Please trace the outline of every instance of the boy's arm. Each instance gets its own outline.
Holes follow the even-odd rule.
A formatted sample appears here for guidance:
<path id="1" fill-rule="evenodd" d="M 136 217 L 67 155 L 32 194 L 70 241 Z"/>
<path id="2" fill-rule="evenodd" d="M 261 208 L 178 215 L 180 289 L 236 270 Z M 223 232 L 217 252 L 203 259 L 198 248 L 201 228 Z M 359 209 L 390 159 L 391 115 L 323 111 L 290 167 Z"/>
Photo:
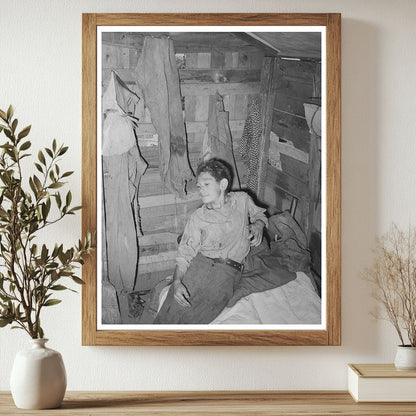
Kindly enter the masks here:
<path id="1" fill-rule="evenodd" d="M 251 224 L 255 224 L 258 220 L 259 221 L 263 223 L 262 225 L 268 227 L 268 220 L 265 214 L 266 209 L 258 207 L 253 201 L 251 197 L 247 194 L 247 205 L 248 213 L 250 220 Z"/>
<path id="2" fill-rule="evenodd" d="M 190 295 L 187 289 L 183 283 L 182 284 L 182 279 L 186 271 L 181 270 L 177 265 L 174 272 L 173 279 L 174 297 L 175 299 L 180 305 L 185 306 L 191 306 L 190 302 L 189 301 Z"/>
<path id="3" fill-rule="evenodd" d="M 263 232 L 264 226 L 268 227 L 268 222 L 267 218 L 265 214 L 265 209 L 259 207 L 255 205 L 251 197 L 247 193 L 247 206 L 249 218 L 251 223 L 249 227 L 250 229 L 249 239 L 250 241 L 250 245 L 255 247 L 261 244 L 263 236 Z"/>
<path id="4" fill-rule="evenodd" d="M 173 277 L 174 295 L 175 300 L 182 306 L 191 306 L 189 301 L 190 295 L 182 280 L 189 266 L 191 261 L 196 255 L 200 247 L 200 229 L 198 219 L 192 214 L 185 227 L 178 249 L 178 254 L 176 260 L 176 265 Z"/>
<path id="5" fill-rule="evenodd" d="M 199 250 L 201 243 L 201 231 L 198 218 L 197 219 L 193 213 L 187 223 L 184 229 L 178 249 L 176 260 L 176 266 L 183 272 L 182 275 L 183 276 L 188 268 L 192 259 L 195 257 Z"/>

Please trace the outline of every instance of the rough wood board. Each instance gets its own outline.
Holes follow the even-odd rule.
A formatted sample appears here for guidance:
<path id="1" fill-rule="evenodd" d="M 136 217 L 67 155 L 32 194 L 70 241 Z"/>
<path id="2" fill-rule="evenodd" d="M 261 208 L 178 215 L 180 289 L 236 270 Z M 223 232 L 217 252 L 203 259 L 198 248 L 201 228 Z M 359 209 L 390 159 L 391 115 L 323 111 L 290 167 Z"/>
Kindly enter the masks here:
<path id="1" fill-rule="evenodd" d="M 222 95 L 251 94 L 255 94 L 259 92 L 260 86 L 259 82 L 232 83 L 230 83 L 181 83 L 181 94 L 186 97 L 191 96 L 198 96 L 215 95 L 216 91 L 217 91 Z"/>
<path id="2" fill-rule="evenodd" d="M 310 139 L 310 134 L 307 129 L 294 127 L 294 126 L 290 127 L 276 118 L 273 118 L 272 125 L 272 131 L 280 138 L 293 143 L 294 146 L 300 150 L 309 153 Z"/>
<path id="3" fill-rule="evenodd" d="M 275 110 L 279 110 L 299 116 L 305 118 L 304 103 L 307 102 L 313 102 L 310 100 L 305 100 L 305 97 L 295 97 L 288 95 L 284 94 L 279 90 L 276 95 L 275 104 Z"/>

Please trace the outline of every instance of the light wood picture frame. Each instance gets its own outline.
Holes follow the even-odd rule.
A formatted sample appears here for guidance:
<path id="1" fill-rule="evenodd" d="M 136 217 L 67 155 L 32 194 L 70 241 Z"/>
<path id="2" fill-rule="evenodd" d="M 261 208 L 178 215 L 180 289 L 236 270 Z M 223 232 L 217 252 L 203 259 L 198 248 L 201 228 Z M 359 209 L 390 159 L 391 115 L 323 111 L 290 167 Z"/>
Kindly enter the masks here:
<path id="1" fill-rule="evenodd" d="M 286 27 L 289 31 L 295 27 L 315 28 L 323 33 L 322 65 L 318 89 L 322 80 L 322 138 L 321 162 L 322 190 L 319 194 L 322 199 L 322 288 L 320 293 L 322 301 L 322 317 L 320 326 L 279 327 L 257 326 L 241 329 L 237 326 L 212 329 L 208 326 L 195 329 L 185 326 L 159 329 L 142 325 L 121 327 L 100 325 L 99 320 L 100 301 L 99 292 L 102 277 L 97 275 L 102 259 L 100 248 L 86 260 L 81 274 L 85 283 L 82 292 L 82 345 L 112 345 L 129 346 L 134 345 L 172 346 L 177 345 L 197 346 L 244 345 L 341 345 L 341 293 L 340 289 L 341 269 L 341 76 L 341 15 L 336 13 L 308 14 L 111 14 L 89 13 L 82 16 L 82 203 L 82 232 L 99 229 L 102 204 L 97 188 L 101 186 L 98 178 L 101 142 L 101 117 L 99 113 L 101 92 L 97 86 L 99 62 L 102 58 L 99 54 L 99 29 L 103 27 L 126 27 L 126 33 L 135 28 L 144 32 L 150 27 L 162 27 L 161 32 L 174 32 L 181 28 L 194 28 L 196 32 L 206 27 L 207 32 L 218 27 L 224 27 L 224 31 L 247 27 L 247 33 L 254 27 L 258 33 L 260 27 Z M 265 39 L 259 39 L 264 48 L 277 49 Z M 270 163 L 266 157 L 260 163 Z M 99 231 L 96 238 L 102 238 Z"/>

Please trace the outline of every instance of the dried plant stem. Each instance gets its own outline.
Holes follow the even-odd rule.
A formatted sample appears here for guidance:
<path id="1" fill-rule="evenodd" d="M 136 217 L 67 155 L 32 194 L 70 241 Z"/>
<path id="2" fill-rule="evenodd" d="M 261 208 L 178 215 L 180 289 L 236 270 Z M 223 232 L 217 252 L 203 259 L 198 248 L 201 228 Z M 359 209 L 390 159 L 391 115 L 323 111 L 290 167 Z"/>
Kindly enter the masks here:
<path id="1" fill-rule="evenodd" d="M 380 313 L 374 315 L 380 319 L 387 319 L 394 327 L 399 337 L 401 345 L 407 345 L 416 346 L 416 228 L 411 227 L 405 232 L 399 229 L 394 223 L 389 232 L 377 240 L 376 247 L 374 251 L 375 256 L 372 267 L 365 269 L 363 277 L 373 285 L 374 289 L 373 296 L 383 307 L 385 314 Z"/>

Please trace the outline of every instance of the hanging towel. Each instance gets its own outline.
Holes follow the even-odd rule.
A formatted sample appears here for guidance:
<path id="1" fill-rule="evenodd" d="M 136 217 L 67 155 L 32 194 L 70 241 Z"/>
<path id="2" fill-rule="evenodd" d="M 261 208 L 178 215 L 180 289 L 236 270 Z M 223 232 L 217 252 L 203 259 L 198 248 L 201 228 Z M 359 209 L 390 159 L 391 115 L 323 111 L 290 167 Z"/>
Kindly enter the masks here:
<path id="1" fill-rule="evenodd" d="M 152 121 L 159 138 L 160 173 L 164 183 L 171 192 L 180 197 L 184 197 L 194 176 L 188 160 L 186 137 L 180 92 L 178 71 L 176 65 L 173 43 L 172 39 L 166 37 L 158 38 L 146 36 L 144 40 L 143 50 L 138 62 L 136 73 L 138 84 L 143 94 L 146 105 L 150 111 Z"/>
<path id="2" fill-rule="evenodd" d="M 240 183 L 239 179 L 233 151 L 232 138 L 229 123 L 229 113 L 224 110 L 223 98 L 217 90 L 215 98 L 215 101 L 211 101 L 210 110 L 208 121 L 208 125 L 204 137 L 203 142 L 201 159 L 205 161 L 212 158 L 219 158 L 227 162 L 233 170 L 233 177 L 232 190 L 240 190 Z"/>
<path id="3" fill-rule="evenodd" d="M 134 133 L 134 118 L 130 114 L 139 97 L 124 84 L 124 83 L 113 70 L 109 84 L 103 96 L 103 110 L 104 114 L 102 152 L 103 180 L 103 199 L 105 218 L 105 226 L 106 248 L 108 267 L 108 279 L 119 293 L 124 290 L 129 291 L 133 290 L 136 278 L 138 257 L 138 235 L 140 231 L 138 224 L 138 190 L 140 179 L 147 167 L 146 162 L 141 157 Z"/>
<path id="4" fill-rule="evenodd" d="M 247 188 L 257 195 L 258 187 L 260 148 L 260 142 L 262 135 L 262 119 L 260 107 L 257 100 L 253 100 L 249 106 L 248 113 L 240 143 L 240 153 L 248 168 L 247 177 Z"/>

